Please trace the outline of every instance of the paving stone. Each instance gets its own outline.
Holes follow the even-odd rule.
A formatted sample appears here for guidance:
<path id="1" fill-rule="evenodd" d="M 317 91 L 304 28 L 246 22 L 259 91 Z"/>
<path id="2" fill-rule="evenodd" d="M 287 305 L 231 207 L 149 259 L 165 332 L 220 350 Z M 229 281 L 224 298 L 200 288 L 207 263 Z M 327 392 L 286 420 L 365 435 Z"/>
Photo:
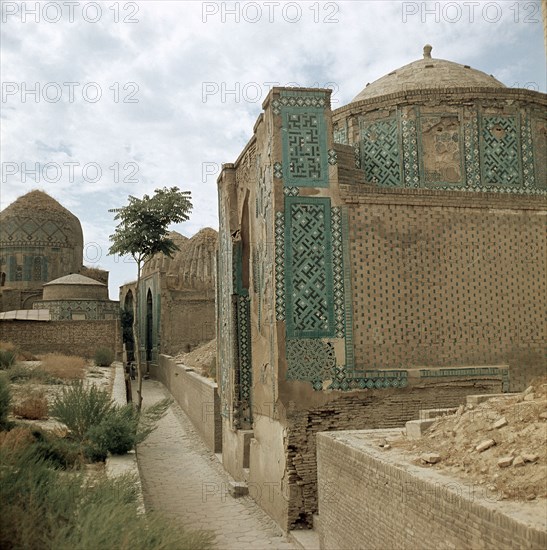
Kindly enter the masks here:
<path id="1" fill-rule="evenodd" d="M 293 550 L 297 547 L 287 541 L 279 527 L 248 495 L 235 499 L 229 494 L 230 482 L 221 465 L 205 446 L 188 418 L 177 404 L 173 403 L 155 431 L 138 447 L 137 456 L 142 483 L 146 510 L 157 510 L 171 517 L 175 517 L 189 529 L 208 529 L 216 534 L 216 547 L 223 550 L 257 550 L 263 548 L 282 550 Z M 167 390 L 158 382 L 146 379 L 143 384 L 144 408 L 170 395 Z"/>

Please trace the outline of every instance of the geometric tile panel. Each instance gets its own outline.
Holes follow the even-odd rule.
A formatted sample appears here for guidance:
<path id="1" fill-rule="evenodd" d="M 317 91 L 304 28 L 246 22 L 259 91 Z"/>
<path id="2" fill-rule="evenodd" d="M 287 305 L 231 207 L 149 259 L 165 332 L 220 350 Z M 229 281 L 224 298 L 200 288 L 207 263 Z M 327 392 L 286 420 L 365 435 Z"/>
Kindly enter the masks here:
<path id="1" fill-rule="evenodd" d="M 483 179 L 483 184 L 489 185 L 516 186 L 520 184 L 519 137 L 515 117 L 504 116 L 488 117 L 484 116 L 482 120 L 482 139 L 483 157 L 482 161 Z"/>
<path id="2" fill-rule="evenodd" d="M 372 182 L 381 186 L 392 186 L 397 187 L 401 186 L 398 122 L 396 118 L 391 118 L 393 119 L 363 124 L 361 131 L 362 149 L 362 155 L 361 166 L 365 172 L 367 182 Z"/>
<path id="3" fill-rule="evenodd" d="M 7 223 L 3 223 L 0 233 L 0 245 L 43 246 L 66 247 L 73 246 L 75 236 L 71 234 L 71 227 L 61 227 L 50 220 L 35 220 L 24 217 L 19 218 L 11 217 Z"/>
<path id="4" fill-rule="evenodd" d="M 336 358 L 332 344 L 319 339 L 309 338 L 287 338 L 286 343 L 287 367 L 287 380 L 294 380 L 309 381 L 317 384 L 319 390 L 322 388 L 322 381 L 332 377 L 336 363 Z"/>
<path id="5" fill-rule="evenodd" d="M 333 283 L 333 269 L 332 262 L 330 198 L 313 198 L 285 197 L 285 204 L 285 247 L 286 313 L 287 337 L 323 337 L 334 336 Z"/>
<path id="6" fill-rule="evenodd" d="M 282 135 L 283 155 L 283 176 L 285 185 L 290 186 L 328 187 L 328 172 L 327 167 L 328 159 L 324 113 L 323 109 L 301 109 L 288 107 L 282 109 L 283 129 Z"/>
<path id="7" fill-rule="evenodd" d="M 337 143 L 341 144 L 348 145 L 348 130 L 346 126 L 334 130 L 333 133 L 334 142 Z"/>

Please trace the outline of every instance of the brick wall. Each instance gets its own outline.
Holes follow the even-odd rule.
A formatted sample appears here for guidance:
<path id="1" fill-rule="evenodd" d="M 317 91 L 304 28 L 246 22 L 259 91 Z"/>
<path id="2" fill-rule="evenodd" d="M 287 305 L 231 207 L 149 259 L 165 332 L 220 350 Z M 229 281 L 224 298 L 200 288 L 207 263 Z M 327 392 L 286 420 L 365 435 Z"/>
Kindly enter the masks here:
<path id="1" fill-rule="evenodd" d="M 319 407 L 293 414 L 288 419 L 289 430 L 286 439 L 286 469 L 288 473 L 288 483 L 291 488 L 289 502 L 288 529 L 301 528 L 311 528 L 313 521 L 313 514 L 317 513 L 317 493 L 316 436 L 318 432 L 354 429 L 369 429 L 403 427 L 405 422 L 417 418 L 420 409 L 452 407 L 466 402 L 466 395 L 501 392 L 502 384 L 500 380 L 452 380 L 441 383 L 420 383 L 418 387 L 394 390 L 374 390 L 363 393 L 346 395 Z"/>
<path id="2" fill-rule="evenodd" d="M 217 384 L 213 381 L 201 376 L 181 365 L 177 365 L 172 357 L 161 354 L 158 366 L 152 364 L 150 370 L 152 376 L 162 382 L 170 392 L 173 397 L 185 412 L 209 449 L 214 452 L 220 452 L 222 447 L 222 430 L 220 412 L 220 402 L 217 390 Z"/>
<path id="3" fill-rule="evenodd" d="M 413 465 L 394 450 L 383 451 L 370 440 L 371 435 L 382 437 L 390 432 L 344 432 L 335 434 L 317 434 L 319 491 L 319 523 L 320 547 L 326 550 L 343 548 L 364 549 L 375 548 L 412 549 L 419 548 L 471 548 L 502 549 L 519 548 L 538 549 L 547 547 L 547 532 L 545 524 L 545 508 L 539 503 L 499 501 L 482 486 L 476 486 L 434 471 Z"/>
<path id="4" fill-rule="evenodd" d="M 97 348 L 106 347 L 115 351 L 117 358 L 121 360 L 121 332 L 118 320 L 96 320 L 92 321 L 56 321 L 46 322 L 24 321 L 0 321 L 0 341 L 6 341 L 14 343 L 23 350 L 35 353 L 42 353 L 55 352 L 86 357 L 93 357 Z"/>
<path id="5" fill-rule="evenodd" d="M 523 390 L 532 377 L 545 373 L 546 365 L 543 358 L 547 336 L 547 265 L 544 260 L 547 254 L 544 199 L 537 199 L 534 211 L 528 198 L 492 197 L 453 198 L 449 192 L 443 197 L 444 205 L 438 204 L 439 193 L 424 191 L 418 194 L 407 191 L 398 194 L 357 192 L 346 186 L 349 215 L 351 264 L 353 282 L 355 364 L 372 368 L 510 363 L 511 390 Z"/>

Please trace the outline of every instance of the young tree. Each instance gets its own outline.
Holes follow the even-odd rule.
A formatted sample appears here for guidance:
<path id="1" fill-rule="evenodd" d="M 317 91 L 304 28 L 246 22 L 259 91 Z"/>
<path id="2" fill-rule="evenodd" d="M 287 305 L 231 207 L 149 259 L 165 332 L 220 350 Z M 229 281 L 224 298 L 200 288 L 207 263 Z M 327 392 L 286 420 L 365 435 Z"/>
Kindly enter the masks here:
<path id="1" fill-rule="evenodd" d="M 137 369 L 137 375 L 138 397 L 137 406 L 140 411 L 142 404 L 142 382 L 143 376 L 140 346 L 139 305 L 139 294 L 142 271 L 148 261 L 156 254 L 161 253 L 170 257 L 179 248 L 168 235 L 168 226 L 173 223 L 178 223 L 188 220 L 192 206 L 189 191 L 180 191 L 178 187 L 156 189 L 153 196 L 144 195 L 142 199 L 129 195 L 127 206 L 110 210 L 116 213 L 114 219 L 119 221 L 114 233 L 109 237 L 112 243 L 108 254 L 130 255 L 137 265 L 137 278 L 134 301 L 133 331 Z"/>

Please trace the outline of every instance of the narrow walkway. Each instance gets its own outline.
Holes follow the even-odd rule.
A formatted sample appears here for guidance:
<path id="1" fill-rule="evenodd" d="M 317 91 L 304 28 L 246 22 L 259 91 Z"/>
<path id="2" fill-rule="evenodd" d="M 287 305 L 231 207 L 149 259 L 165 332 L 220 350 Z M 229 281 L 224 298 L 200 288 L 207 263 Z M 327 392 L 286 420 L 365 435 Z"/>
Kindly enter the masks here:
<path id="1" fill-rule="evenodd" d="M 159 422 L 158 427 L 138 448 L 138 461 L 146 510 L 159 510 L 169 516 L 178 518 L 187 528 L 210 530 L 216 534 L 216 547 L 220 550 L 255 550 L 268 549 L 291 550 L 296 548 L 286 540 L 278 526 L 247 496 L 234 499 L 227 493 L 227 484 L 223 468 L 216 458 L 205 446 L 189 420 L 178 404 L 174 403 L 164 418 Z M 146 379 L 143 384 L 144 407 L 171 395 L 161 383 Z"/>

